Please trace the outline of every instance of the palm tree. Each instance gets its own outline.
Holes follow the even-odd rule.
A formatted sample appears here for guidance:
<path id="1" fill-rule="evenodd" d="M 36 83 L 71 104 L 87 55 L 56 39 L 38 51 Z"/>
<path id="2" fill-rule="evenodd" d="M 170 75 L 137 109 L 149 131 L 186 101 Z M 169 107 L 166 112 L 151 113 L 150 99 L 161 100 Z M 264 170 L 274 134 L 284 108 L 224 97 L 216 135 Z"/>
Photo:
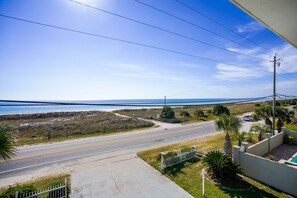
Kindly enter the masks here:
<path id="1" fill-rule="evenodd" d="M 12 129 L 9 127 L 2 125 L 0 125 L 0 160 L 2 160 L 7 161 L 7 160 L 15 155 L 16 150 L 14 146 L 14 142 L 11 133 Z"/>
<path id="2" fill-rule="evenodd" d="M 234 179 L 235 179 L 237 174 L 239 174 L 244 173 L 239 165 L 239 164 L 233 162 L 231 158 L 227 155 L 221 152 L 222 151 L 213 150 L 209 152 L 202 158 L 202 163 L 205 168 L 206 166 L 206 171 L 214 178 L 218 180 L 225 179 L 228 177 Z"/>
<path id="3" fill-rule="evenodd" d="M 262 106 L 256 109 L 255 111 L 255 115 L 256 117 L 264 119 L 266 125 L 270 126 L 271 130 L 272 128 L 272 121 L 270 119 L 272 116 L 272 107 L 267 105 L 263 106 Z"/>
<path id="4" fill-rule="evenodd" d="M 230 137 L 230 133 L 238 132 L 241 125 L 241 122 L 239 118 L 233 116 L 229 116 L 225 114 L 224 113 L 216 122 L 216 126 L 218 130 L 222 130 L 225 132 L 224 151 L 228 156 L 232 157 L 232 142 Z"/>
<path id="5" fill-rule="evenodd" d="M 250 130 L 250 132 L 257 133 L 258 135 L 258 140 L 259 142 L 263 140 L 264 138 L 265 133 L 270 133 L 272 132 L 270 127 L 266 125 L 265 125 L 256 124 L 252 126 Z"/>
<path id="6" fill-rule="evenodd" d="M 234 134 L 234 138 L 238 141 L 238 146 L 241 146 L 241 143 L 245 141 L 247 138 L 247 134 L 248 133 L 244 132 L 239 133 L 241 132 L 237 132 Z"/>
<path id="7" fill-rule="evenodd" d="M 277 107 L 275 110 L 276 110 L 276 116 L 278 119 L 277 124 L 277 128 L 278 132 L 281 132 L 281 127 L 283 126 L 284 122 L 290 123 L 292 118 L 295 116 L 295 112 L 291 110 L 290 111 L 286 108 Z"/>

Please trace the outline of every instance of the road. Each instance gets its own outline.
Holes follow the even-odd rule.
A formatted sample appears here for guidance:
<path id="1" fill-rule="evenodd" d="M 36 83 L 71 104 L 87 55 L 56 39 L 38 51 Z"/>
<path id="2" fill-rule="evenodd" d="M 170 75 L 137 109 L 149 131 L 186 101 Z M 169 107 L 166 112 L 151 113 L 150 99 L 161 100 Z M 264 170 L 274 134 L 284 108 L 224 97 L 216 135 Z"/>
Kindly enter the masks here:
<path id="1" fill-rule="evenodd" d="M 94 137 L 57 143 L 32 146 L 19 148 L 16 156 L 6 163 L 2 162 L 0 164 L 0 185 L 7 178 L 21 176 L 22 174 L 31 173 L 44 169 L 45 167 L 50 168 L 54 166 L 56 168 L 62 169 L 66 166 L 79 163 L 81 159 L 93 156 L 98 156 L 102 155 L 109 156 L 113 156 L 110 154 L 120 151 L 135 152 L 159 146 L 166 145 L 191 139 L 205 136 L 217 133 L 214 125 L 214 121 L 209 121 L 187 125 L 167 125 L 157 128 L 137 132 L 123 133 L 115 135 Z"/>

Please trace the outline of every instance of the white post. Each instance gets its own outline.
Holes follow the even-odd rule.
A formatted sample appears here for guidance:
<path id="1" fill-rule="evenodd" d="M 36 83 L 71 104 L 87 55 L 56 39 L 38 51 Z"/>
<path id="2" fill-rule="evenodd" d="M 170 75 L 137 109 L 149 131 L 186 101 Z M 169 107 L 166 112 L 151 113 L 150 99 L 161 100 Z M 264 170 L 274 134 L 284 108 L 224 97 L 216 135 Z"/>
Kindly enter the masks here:
<path id="1" fill-rule="evenodd" d="M 204 168 L 203 168 L 201 172 L 202 178 L 202 196 L 204 196 L 205 192 L 204 180 L 206 172 Z"/>

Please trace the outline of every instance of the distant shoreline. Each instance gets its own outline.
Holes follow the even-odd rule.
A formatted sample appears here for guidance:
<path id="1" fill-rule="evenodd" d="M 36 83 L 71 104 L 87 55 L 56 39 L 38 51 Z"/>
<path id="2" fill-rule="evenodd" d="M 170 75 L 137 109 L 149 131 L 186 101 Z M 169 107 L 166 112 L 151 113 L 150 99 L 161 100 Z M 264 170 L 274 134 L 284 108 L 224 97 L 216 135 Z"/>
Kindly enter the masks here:
<path id="1" fill-rule="evenodd" d="M 22 115 L 31 114 L 52 113 L 75 112 L 97 111 L 108 112 L 127 109 L 129 110 L 142 109 L 158 109 L 164 106 L 164 100 L 136 100 L 138 101 L 133 100 L 133 106 L 129 105 L 125 106 L 117 106 L 114 104 L 111 106 L 97 105 L 99 106 L 89 105 L 65 105 L 43 106 L 0 106 L 0 115 Z M 239 103 L 254 103 L 258 101 L 245 101 L 242 99 L 182 99 L 171 99 L 167 101 L 167 105 L 175 108 L 191 106 L 207 106 L 217 104 L 226 104 L 224 105 Z M 132 101 L 122 101 L 121 104 L 128 104 Z M 257 102 L 263 102 L 268 100 L 262 99 Z M 147 106 L 143 105 L 147 103 Z"/>

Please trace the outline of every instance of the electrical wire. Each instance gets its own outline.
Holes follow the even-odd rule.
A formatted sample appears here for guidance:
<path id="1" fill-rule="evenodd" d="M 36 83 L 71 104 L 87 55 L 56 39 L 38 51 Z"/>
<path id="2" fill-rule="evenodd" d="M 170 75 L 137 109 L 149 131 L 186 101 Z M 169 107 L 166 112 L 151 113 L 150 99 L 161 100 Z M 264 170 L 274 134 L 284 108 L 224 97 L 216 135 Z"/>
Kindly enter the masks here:
<path id="1" fill-rule="evenodd" d="M 96 7 L 83 3 L 72 0 L 69 0 L 69 1 L 77 4 L 83 6 L 93 9 L 97 11 L 103 12 L 117 17 L 131 21 L 148 27 L 162 31 L 176 36 L 190 40 L 202 44 L 219 49 L 220 50 L 226 51 L 232 53 L 238 54 L 244 56 L 257 59 L 264 60 L 263 58 L 258 57 L 241 53 L 236 51 L 229 50 L 227 49 L 213 44 L 191 37 L 166 29 L 141 21 L 128 17 L 122 15 L 109 11 Z"/>
<path id="2" fill-rule="evenodd" d="M 132 41 L 126 40 L 108 36 L 97 34 L 87 32 L 79 30 L 72 29 L 64 27 L 53 25 L 48 24 L 30 20 L 15 17 L 2 14 L 0 14 L 0 17 L 8 18 L 11 19 L 24 22 L 33 24 L 47 27 L 62 30 L 77 33 L 101 38 L 111 40 L 129 44 L 135 45 L 139 46 L 168 52 L 172 53 L 186 56 L 196 58 L 205 60 L 213 62 L 226 64 L 229 65 L 237 66 L 237 65 L 225 62 L 218 60 L 200 56 L 190 54 L 182 52 L 164 48 L 156 46 L 146 44 Z"/>
<path id="3" fill-rule="evenodd" d="M 54 102 L 38 101 L 8 100 L 0 100 L 0 102 L 7 103 L 24 103 L 22 104 L 0 104 L 0 106 L 4 107 L 7 106 L 9 107 L 14 106 L 114 106 L 135 107 L 161 107 L 165 105 L 163 104 L 154 104 L 156 105 L 148 104 L 127 104 L 121 103 L 115 104 L 107 103 L 109 104 L 99 103 L 90 103 L 70 102 Z M 220 103 L 225 104 L 229 104 L 247 102 L 256 101 L 266 99 L 272 97 L 270 96 L 265 96 L 263 97 L 252 98 L 244 99 L 236 99 L 232 100 L 232 99 L 221 100 Z M 181 102 L 177 102 L 175 103 L 171 103 L 167 105 L 174 106 L 191 106 L 206 105 L 204 104 L 189 104 Z"/>
<path id="4" fill-rule="evenodd" d="M 143 2 L 139 0 L 133 0 L 136 2 L 146 6 L 157 11 L 165 14 L 169 16 L 177 19 L 193 26 L 209 33 L 222 38 L 236 44 L 252 50 L 262 54 L 268 55 L 270 55 L 266 53 L 253 48 L 243 44 L 231 39 L 226 37 L 222 35 L 212 31 L 199 25 L 187 20 L 177 16 L 166 11 L 153 6 L 149 4 Z"/>

